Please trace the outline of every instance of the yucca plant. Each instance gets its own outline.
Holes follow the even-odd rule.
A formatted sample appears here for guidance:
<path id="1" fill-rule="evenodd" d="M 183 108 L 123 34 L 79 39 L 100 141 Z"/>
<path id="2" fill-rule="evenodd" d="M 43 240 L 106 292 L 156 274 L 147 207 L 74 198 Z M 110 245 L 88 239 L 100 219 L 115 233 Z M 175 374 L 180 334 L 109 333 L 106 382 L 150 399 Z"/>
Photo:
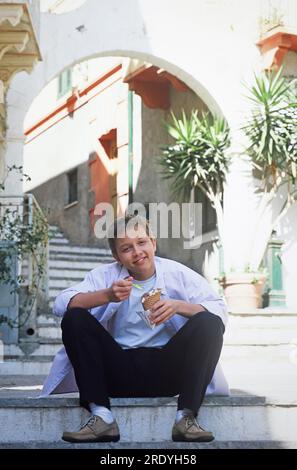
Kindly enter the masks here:
<path id="1" fill-rule="evenodd" d="M 257 221 L 255 225 L 254 245 L 251 250 L 251 268 L 255 270 L 259 267 L 265 251 L 267 243 L 273 229 L 285 215 L 292 204 L 296 201 L 297 189 L 296 181 L 297 169 L 297 98 L 291 82 L 282 76 L 282 68 L 277 72 L 267 72 L 255 78 L 255 84 L 250 88 L 248 97 L 253 103 L 251 117 L 243 128 L 248 138 L 249 143 L 246 149 L 260 177 L 259 191 L 260 199 L 257 210 Z M 274 218 L 267 224 L 267 214 L 271 209 L 272 202 L 283 186 L 286 186 L 286 197 L 281 207 Z M 258 234 L 262 234 L 261 241 Z"/>
<path id="2" fill-rule="evenodd" d="M 162 168 L 161 178 L 171 180 L 170 188 L 172 199 L 182 202 L 190 201 L 191 192 L 195 187 L 199 188 L 208 198 L 216 212 L 219 235 L 223 237 L 223 215 L 222 202 L 224 185 L 229 165 L 229 159 L 225 152 L 230 145 L 229 130 L 228 124 L 223 118 L 219 118 L 206 113 L 199 116 L 197 110 L 193 110 L 188 118 L 183 110 L 180 119 L 171 113 L 172 121 L 165 124 L 169 134 L 174 140 L 173 145 L 162 146 L 163 155 L 157 159 Z"/>

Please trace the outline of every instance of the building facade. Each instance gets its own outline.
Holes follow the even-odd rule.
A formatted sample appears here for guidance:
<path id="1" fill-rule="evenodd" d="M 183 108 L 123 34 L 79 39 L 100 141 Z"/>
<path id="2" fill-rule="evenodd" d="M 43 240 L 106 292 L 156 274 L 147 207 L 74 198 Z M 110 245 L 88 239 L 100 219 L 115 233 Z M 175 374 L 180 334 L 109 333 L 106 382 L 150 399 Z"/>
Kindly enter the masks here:
<path id="1" fill-rule="evenodd" d="M 46 86 L 68 69 L 95 58 L 108 57 L 126 58 L 148 64 L 169 74 L 187 87 L 192 97 L 191 102 L 225 118 L 231 128 L 232 146 L 230 153 L 233 159 L 224 195 L 224 221 L 226 236 L 224 247 L 225 271 L 243 271 L 250 258 L 255 226 L 254 217 L 257 200 L 255 193 L 256 184 L 249 159 L 244 153 L 245 139 L 240 129 L 251 108 L 245 97 L 243 83 L 251 85 L 255 73 L 283 64 L 285 75 L 296 76 L 296 36 L 297 16 L 295 1 L 253 1 L 249 2 L 229 0 L 222 1 L 210 0 L 179 2 L 148 2 L 131 0 L 127 2 L 100 2 L 89 0 L 68 13 L 48 12 L 40 14 L 40 48 L 44 59 L 30 76 L 15 76 L 7 95 L 8 111 L 6 120 L 10 129 L 14 129 L 14 139 L 8 142 L 5 158 L 6 163 L 23 161 L 23 147 L 16 144 L 23 139 L 25 118 L 34 100 Z M 146 202 L 168 201 L 164 184 L 155 185 L 154 172 L 150 172 L 150 157 L 155 153 L 157 144 L 166 136 L 158 135 L 154 127 L 162 133 L 160 124 L 162 110 L 147 107 L 143 95 L 140 100 L 135 91 L 135 108 L 142 116 L 137 122 L 143 135 L 140 141 L 134 143 L 136 159 L 133 183 L 134 196 Z M 66 205 L 71 205 L 72 196 L 67 191 L 67 181 L 83 180 L 88 173 L 91 182 L 86 184 L 96 202 L 97 186 L 103 183 L 93 178 L 89 167 L 100 164 L 97 159 L 93 164 L 88 151 L 69 155 L 53 165 L 49 164 L 49 153 L 54 146 L 45 150 L 45 161 L 40 156 L 36 168 L 47 168 L 51 180 L 65 178 L 56 185 L 63 188 Z M 295 290 L 297 244 L 296 205 L 293 205 L 277 228 L 279 236 L 283 239 L 282 262 L 285 292 L 288 308 L 297 309 Z M 205 236 L 204 243 L 208 249 L 186 254 L 173 245 L 160 243 L 160 252 L 165 256 L 175 253 L 175 257 L 202 271 L 211 279 L 218 269 L 212 267 L 213 240 Z M 117 148 L 117 159 L 128 159 L 123 146 L 129 143 L 120 133 L 129 131 L 115 125 L 117 111 L 114 116 L 115 120 L 100 131 L 97 118 L 95 137 L 108 158 L 109 166 L 113 166 L 113 160 L 105 148 Z M 119 163 L 120 174 L 116 191 L 123 210 L 128 202 L 129 180 L 127 165 Z M 64 120 L 71 135 L 70 119 L 74 121 L 82 109 L 71 116 L 71 107 L 84 98 L 73 93 L 66 109 L 69 114 Z M 121 77 L 124 96 L 122 109 L 127 117 L 128 88 L 133 89 L 133 72 L 129 86 Z M 24 189 L 11 178 L 6 183 L 6 192 L 19 192 Z M 173 101 L 179 102 L 182 93 L 172 87 Z M 27 136 L 27 148 L 37 145 L 29 141 L 35 131 L 31 130 Z M 88 212 L 94 207 L 94 200 L 85 203 Z M 109 198 L 114 196 L 116 190 L 110 188 Z M 273 210 L 277 210 L 280 199 L 276 199 Z M 39 140 L 44 139 L 53 130 L 48 130 Z M 60 87 L 67 86 L 67 75 Z M 70 172 L 77 167 L 77 176 Z M 36 183 L 41 188 L 45 180 Z M 75 140 L 78 136 L 72 134 L 70 139 Z M 88 132 L 92 126 L 88 123 Z M 98 17 L 101 21 L 98 28 Z"/>

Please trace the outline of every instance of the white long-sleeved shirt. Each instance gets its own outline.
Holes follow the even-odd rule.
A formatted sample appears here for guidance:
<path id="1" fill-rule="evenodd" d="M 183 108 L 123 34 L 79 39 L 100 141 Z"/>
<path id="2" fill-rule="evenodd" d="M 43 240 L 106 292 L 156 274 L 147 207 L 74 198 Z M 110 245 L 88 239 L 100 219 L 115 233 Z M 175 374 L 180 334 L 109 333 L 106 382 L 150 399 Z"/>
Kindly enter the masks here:
<path id="1" fill-rule="evenodd" d="M 162 297 L 185 301 L 195 304 L 201 304 L 205 309 L 221 318 L 225 325 L 228 317 L 226 304 L 223 299 L 217 294 L 204 277 L 181 263 L 165 258 L 155 256 L 156 278 L 156 288 L 162 288 Z M 69 303 L 72 298 L 79 293 L 92 292 L 110 287 L 114 281 L 118 280 L 130 275 L 126 268 L 117 262 L 103 265 L 90 271 L 82 282 L 66 289 L 59 294 L 54 302 L 53 313 L 59 316 L 63 316 L 67 309 Z M 90 309 L 90 312 L 100 320 L 104 320 L 104 314 L 109 303 L 101 306 Z M 115 307 L 118 307 L 120 303 L 114 303 Z M 184 317 L 181 318 L 186 321 Z"/>
<path id="2" fill-rule="evenodd" d="M 190 303 L 202 305 L 208 311 L 220 317 L 226 326 L 228 317 L 226 304 L 203 277 L 191 269 L 178 262 L 168 259 L 155 256 L 156 280 L 155 287 L 162 290 L 162 298 L 182 300 Z M 53 310 L 56 315 L 63 316 L 72 297 L 79 293 L 90 292 L 105 289 L 111 286 L 114 281 L 125 278 L 129 274 L 126 268 L 117 262 L 100 266 L 89 272 L 82 282 L 61 292 L 56 299 Z M 63 346 L 56 355 L 50 372 L 45 382 L 41 396 L 46 396 L 52 393 L 63 393 L 77 391 L 77 386 L 72 366 Z M 90 313 L 110 332 L 113 322 L 113 318 L 120 307 L 121 302 L 111 302 L 107 304 L 89 309 Z M 219 363 L 218 363 L 212 379 L 205 394 L 229 395 L 229 388 Z M 175 333 L 189 320 L 180 314 L 174 314 L 166 323 L 166 327 Z M 199 363 L 199 357 L 196 362 Z"/>

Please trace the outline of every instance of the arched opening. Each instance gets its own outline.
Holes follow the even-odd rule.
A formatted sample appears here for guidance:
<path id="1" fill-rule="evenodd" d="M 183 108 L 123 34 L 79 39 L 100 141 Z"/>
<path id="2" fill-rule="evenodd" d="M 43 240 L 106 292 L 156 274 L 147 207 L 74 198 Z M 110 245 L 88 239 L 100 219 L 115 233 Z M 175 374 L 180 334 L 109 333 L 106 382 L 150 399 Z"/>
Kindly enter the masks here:
<path id="1" fill-rule="evenodd" d="M 117 215 L 122 215 L 129 202 L 140 202 L 144 204 L 164 202 L 170 204 L 169 186 L 158 174 L 161 169 L 156 166 L 155 158 L 161 154 L 161 147 L 169 143 L 170 139 L 164 123 L 171 120 L 171 110 L 178 116 L 184 110 L 188 115 L 193 108 L 203 112 L 209 109 L 201 98 L 179 77 L 154 64 L 125 57 L 100 57 L 85 60 L 63 70 L 49 82 L 33 102 L 26 116 L 24 127 L 26 138 L 24 157 L 24 168 L 32 181 L 25 183 L 25 191 L 33 193 L 52 224 L 57 226 L 74 245 L 107 247 L 106 240 L 98 240 L 93 232 L 96 220 L 95 207 L 101 202 L 108 202 L 112 204 Z M 193 257 L 189 250 L 185 252 L 179 247 L 180 239 L 159 240 L 159 254 L 167 256 L 175 250 L 179 259 L 201 268 L 203 261 L 203 254 Z M 207 200 L 201 200 L 201 195 L 196 193 L 196 202 L 202 202 L 204 211 L 203 224 L 204 233 L 208 239 L 207 246 L 216 235 L 216 222 L 213 210 Z"/>

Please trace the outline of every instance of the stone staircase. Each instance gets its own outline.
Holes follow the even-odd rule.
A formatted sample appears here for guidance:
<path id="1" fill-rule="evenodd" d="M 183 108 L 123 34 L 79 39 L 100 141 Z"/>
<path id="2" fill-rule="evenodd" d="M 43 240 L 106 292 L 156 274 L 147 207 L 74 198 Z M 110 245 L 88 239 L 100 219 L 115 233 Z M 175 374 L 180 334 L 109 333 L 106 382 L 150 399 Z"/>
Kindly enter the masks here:
<path id="1" fill-rule="evenodd" d="M 109 250 L 93 247 L 73 246 L 69 241 L 56 226 L 50 226 L 50 232 L 51 236 L 49 246 L 49 300 L 47 309 L 37 316 L 37 327 L 38 333 L 36 339 L 30 343 L 30 338 L 28 338 L 20 345 L 4 345 L 4 362 L 0 364 L 0 374 L 18 375 L 21 374 L 47 374 L 54 356 L 62 344 L 61 338 L 60 319 L 52 314 L 52 309 L 54 300 L 59 293 L 66 288 L 79 282 L 84 279 L 86 273 L 98 266 L 105 263 L 113 262 L 114 260 Z"/>
<path id="2" fill-rule="evenodd" d="M 294 351 L 294 337 L 297 325 L 297 314 L 260 311 L 248 314 L 231 314 L 221 358 L 225 374 L 231 387 L 230 397 L 207 396 L 199 414 L 199 420 L 202 426 L 213 431 L 216 437 L 214 442 L 206 444 L 187 444 L 173 443 L 170 439 L 171 426 L 174 419 L 176 402 L 175 398 L 129 399 L 112 399 L 112 406 L 121 430 L 121 441 L 115 444 L 104 444 L 72 445 L 59 440 L 64 429 L 77 429 L 87 418 L 87 413 L 79 407 L 77 394 L 58 395 L 40 399 L 35 398 L 40 392 L 44 377 L 50 367 L 52 356 L 60 344 L 54 342 L 52 326 L 48 317 L 43 318 L 47 325 L 49 335 L 48 342 L 43 344 L 27 358 L 16 362 L 12 370 L 7 361 L 0 364 L 0 422 L 6 422 L 6 431 L 0 439 L 0 448 L 71 448 L 122 449 L 141 448 L 145 449 L 218 448 L 297 448 L 296 430 L 297 408 L 297 368 Z M 16 428 L 15 421 L 25 424 Z"/>
<path id="3" fill-rule="evenodd" d="M 171 430 L 176 410 L 176 398 L 151 398 L 115 399 L 111 401 L 113 412 L 118 422 L 122 438 L 118 443 L 73 445 L 60 441 L 63 430 L 76 430 L 88 419 L 88 413 L 78 406 L 78 398 L 72 394 L 39 399 L 35 398 L 37 391 L 32 387 L 26 390 L 0 391 L 0 422 L 5 423 L 5 432 L 1 436 L 0 448 L 94 448 L 98 449 L 115 448 L 153 448 L 157 449 L 202 448 L 296 448 L 295 424 L 297 416 L 297 407 L 291 409 L 290 416 L 282 416 L 281 406 L 267 402 L 264 397 L 252 396 L 234 390 L 231 397 L 206 397 L 199 415 L 199 421 L 202 426 L 213 431 L 217 439 L 211 443 L 197 444 L 172 443 L 171 438 Z"/>
<path id="4" fill-rule="evenodd" d="M 115 261 L 109 250 L 100 248 L 92 247 L 73 246 L 57 227 L 51 225 L 50 229 L 51 237 L 49 247 L 49 307 L 52 309 L 53 301 L 62 290 L 81 281 L 85 277 L 86 273 L 101 264 L 107 263 Z"/>

